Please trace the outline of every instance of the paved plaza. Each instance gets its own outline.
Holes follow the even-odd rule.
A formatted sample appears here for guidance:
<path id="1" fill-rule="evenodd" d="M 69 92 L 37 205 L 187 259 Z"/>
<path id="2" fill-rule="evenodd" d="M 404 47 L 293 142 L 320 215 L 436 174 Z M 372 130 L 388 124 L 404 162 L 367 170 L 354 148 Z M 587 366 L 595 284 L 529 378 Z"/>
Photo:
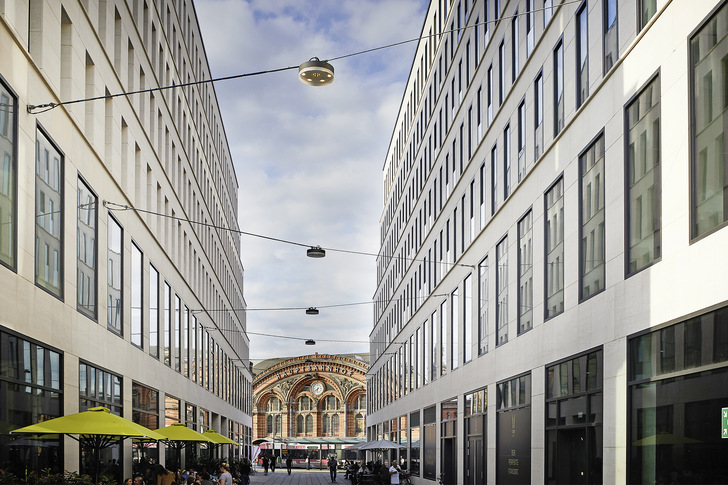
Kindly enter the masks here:
<path id="1" fill-rule="evenodd" d="M 257 466 L 255 475 L 250 476 L 250 484 L 259 484 L 276 485 L 280 484 L 293 485 L 326 485 L 332 483 L 328 469 L 322 470 L 317 470 L 293 469 L 291 475 L 288 474 L 285 468 L 277 468 L 274 473 L 269 472 L 266 476 L 261 468 Z M 342 485 L 351 485 L 351 481 L 344 478 L 344 471 L 340 470 L 337 476 L 336 483 Z"/>

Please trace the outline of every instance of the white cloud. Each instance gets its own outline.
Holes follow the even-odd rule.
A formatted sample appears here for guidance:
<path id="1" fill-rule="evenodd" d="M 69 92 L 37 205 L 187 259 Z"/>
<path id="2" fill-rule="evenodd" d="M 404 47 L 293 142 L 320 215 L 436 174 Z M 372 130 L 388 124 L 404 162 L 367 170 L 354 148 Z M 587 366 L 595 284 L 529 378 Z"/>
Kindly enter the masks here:
<path id="1" fill-rule="evenodd" d="M 382 209 L 382 167 L 416 43 L 408 44 L 335 61 L 336 81 L 328 87 L 312 88 L 298 82 L 296 69 L 217 83 L 215 87 L 239 183 L 239 222 L 242 230 L 297 242 L 335 248 L 376 253 L 379 246 L 379 220 Z M 314 56 L 328 59 L 420 36 L 427 0 L 336 1 L 332 0 L 196 0 L 195 5 L 213 77 L 296 66 Z M 375 257 L 331 252 L 321 261 L 305 257 L 306 248 L 242 236 L 242 258 L 245 271 L 244 296 L 249 308 L 268 308 L 322 306 L 371 301 L 376 287 L 376 261 Z M 305 354 L 314 351 L 322 353 L 367 352 L 373 321 L 372 304 L 323 309 L 318 317 L 305 315 L 304 311 L 248 311 L 247 320 L 248 332 L 317 339 L 316 347 L 305 346 L 302 341 L 251 335 L 251 359 Z"/>

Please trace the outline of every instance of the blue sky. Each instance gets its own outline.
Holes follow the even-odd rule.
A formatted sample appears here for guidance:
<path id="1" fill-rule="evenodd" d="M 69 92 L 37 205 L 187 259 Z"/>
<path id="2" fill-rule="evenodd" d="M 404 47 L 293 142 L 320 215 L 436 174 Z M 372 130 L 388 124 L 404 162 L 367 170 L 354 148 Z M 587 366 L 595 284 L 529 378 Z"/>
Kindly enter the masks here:
<path id="1" fill-rule="evenodd" d="M 240 187 L 239 198 L 240 230 L 306 244 L 372 253 L 379 249 L 379 222 L 382 209 L 382 167 L 416 46 L 416 42 L 331 62 L 335 69 L 335 82 L 330 86 L 311 88 L 297 80 L 297 69 L 217 83 L 215 87 Z M 419 36 L 428 2 L 423 0 L 340 1 L 316 0 L 196 0 L 195 6 L 213 77 L 295 66 L 314 57 L 330 59 Z M 371 301 L 376 287 L 376 257 L 329 252 L 324 260 L 305 257 L 306 248 L 243 236 L 241 247 L 245 271 L 244 294 L 248 308 L 318 307 Z M 251 335 L 250 359 L 300 355 L 311 352 L 328 353 L 369 352 L 368 340 L 373 324 L 372 304 L 323 309 L 318 316 L 307 316 L 304 311 L 248 311 L 247 319 L 248 332 L 317 339 L 317 346 L 306 346 L 299 340 Z"/>

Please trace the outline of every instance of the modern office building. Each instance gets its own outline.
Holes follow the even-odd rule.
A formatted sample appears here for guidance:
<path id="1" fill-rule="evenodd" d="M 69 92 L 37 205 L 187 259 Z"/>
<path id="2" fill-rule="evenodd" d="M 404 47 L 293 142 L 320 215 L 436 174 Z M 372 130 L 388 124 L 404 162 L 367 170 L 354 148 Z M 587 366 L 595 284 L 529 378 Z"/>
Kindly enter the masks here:
<path id="1" fill-rule="evenodd" d="M 442 479 L 447 484 L 569 483 L 728 483 L 728 332 L 728 158 L 726 154 L 728 91 L 728 3 L 723 1 L 609 0 L 432 0 L 429 6 L 383 168 L 384 201 L 368 388 L 368 437 L 401 441 L 417 484 Z"/>
<path id="2" fill-rule="evenodd" d="M 249 341 L 245 333 L 242 263 L 237 229 L 238 187 L 213 84 L 187 84 L 211 78 L 194 6 L 191 0 L 0 0 L 0 317 L 0 469 L 18 474 L 27 467 L 92 472 L 96 465 L 71 437 L 39 442 L 7 434 L 14 428 L 99 405 L 153 429 L 179 421 L 200 431 L 213 429 L 241 443 L 234 454 L 245 453 L 252 440 L 252 376 L 248 367 Z M 107 450 L 102 463 L 117 460 L 116 475 L 129 476 L 141 452 L 128 441 Z M 158 448 L 147 447 L 145 457 L 165 461 Z M 149 90 L 184 84 L 177 88 Z"/>
<path id="3" fill-rule="evenodd" d="M 270 359 L 253 362 L 253 418 L 254 440 L 262 448 L 263 452 L 284 459 L 290 455 L 295 466 L 326 467 L 326 458 L 330 455 L 336 455 L 338 459 L 357 458 L 356 454 L 349 456 L 345 452 L 349 446 L 363 441 L 365 437 L 366 401 L 366 379 L 369 354 L 339 354 L 333 355 L 317 353 L 298 357 Z"/>

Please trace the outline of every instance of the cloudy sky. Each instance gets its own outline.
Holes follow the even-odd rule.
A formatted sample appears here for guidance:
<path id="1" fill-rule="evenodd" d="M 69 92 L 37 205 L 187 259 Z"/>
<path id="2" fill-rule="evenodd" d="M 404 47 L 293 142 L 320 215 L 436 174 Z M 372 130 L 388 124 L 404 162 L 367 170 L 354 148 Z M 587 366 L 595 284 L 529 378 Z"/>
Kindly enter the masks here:
<path id="1" fill-rule="evenodd" d="M 216 83 L 216 91 L 239 183 L 239 225 L 243 231 L 310 245 L 376 254 L 379 247 L 379 223 L 383 205 L 382 167 L 416 46 L 415 42 L 331 62 L 335 69 L 335 83 L 325 87 L 309 87 L 297 80 L 297 69 Z M 373 296 L 376 285 L 376 257 L 328 251 L 325 259 L 306 258 L 306 248 L 243 235 L 244 295 L 248 307 L 247 328 L 251 338 L 250 359 L 258 359 L 318 353 L 369 352 L 368 338 L 373 326 Z M 217 77 L 297 66 L 315 56 L 324 60 L 419 37 L 428 0 L 196 0 L 195 5 L 212 74 Z M 321 309 L 319 316 L 307 316 L 303 310 L 255 310 L 297 307 L 323 307 L 331 305 L 348 305 Z M 317 340 L 316 346 L 306 346 L 302 340 L 256 335 L 262 334 Z"/>

